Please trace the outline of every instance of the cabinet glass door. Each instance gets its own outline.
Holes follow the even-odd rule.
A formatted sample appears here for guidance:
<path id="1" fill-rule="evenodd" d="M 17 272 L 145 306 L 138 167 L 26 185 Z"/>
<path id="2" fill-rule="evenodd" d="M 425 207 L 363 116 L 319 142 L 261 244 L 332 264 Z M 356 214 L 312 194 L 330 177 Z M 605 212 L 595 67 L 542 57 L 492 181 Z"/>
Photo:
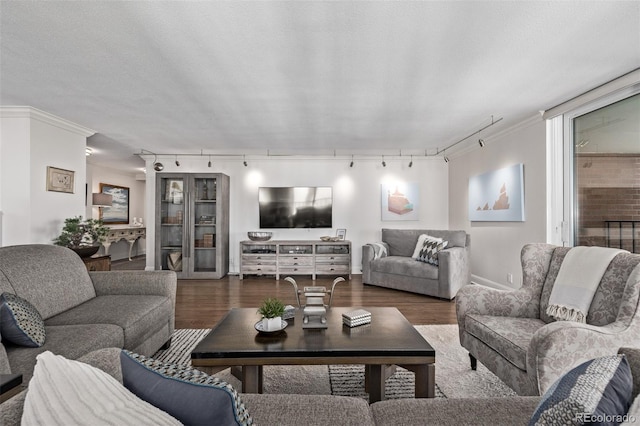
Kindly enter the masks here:
<path id="1" fill-rule="evenodd" d="M 193 195 L 194 199 L 191 222 L 193 226 L 191 233 L 193 236 L 193 272 L 216 272 L 216 227 L 217 219 L 216 214 L 217 198 L 217 185 L 216 178 L 207 177 L 203 178 L 196 177 L 194 180 Z"/>
<path id="2" fill-rule="evenodd" d="M 178 272 L 183 271 L 184 231 L 185 206 L 184 197 L 184 182 L 182 178 L 162 178 L 160 195 L 161 199 L 160 204 L 160 215 L 161 227 L 160 236 L 161 266 L 163 270 L 172 270 Z"/>

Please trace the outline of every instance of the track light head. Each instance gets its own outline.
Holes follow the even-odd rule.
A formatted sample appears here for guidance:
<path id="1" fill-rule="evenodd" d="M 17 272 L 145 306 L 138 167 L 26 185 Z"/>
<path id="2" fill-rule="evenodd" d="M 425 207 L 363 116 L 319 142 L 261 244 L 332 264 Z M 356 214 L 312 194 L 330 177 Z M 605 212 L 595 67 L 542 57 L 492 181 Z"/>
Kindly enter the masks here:
<path id="1" fill-rule="evenodd" d="M 410 168 L 413 166 L 413 162 L 412 157 L 411 155 L 411 159 L 409 164 L 408 165 L 409 169 Z"/>
<path id="2" fill-rule="evenodd" d="M 207 164 L 210 169 L 212 165 L 212 164 L 211 160 L 209 160 Z"/>
<path id="3" fill-rule="evenodd" d="M 180 163 L 177 159 L 175 162 L 175 165 L 179 167 L 180 165 Z"/>
<path id="4" fill-rule="evenodd" d="M 354 165 L 354 161 L 352 160 L 349 165 L 349 166 L 351 169 Z"/>
<path id="5" fill-rule="evenodd" d="M 482 139 L 478 139 L 478 143 L 480 147 L 484 147 L 485 145 L 485 141 Z"/>
<path id="6" fill-rule="evenodd" d="M 443 158 L 446 164 L 447 163 L 449 162 L 449 158 L 445 155 Z"/>
<path id="7" fill-rule="evenodd" d="M 158 171 L 162 171 L 164 169 L 164 165 L 163 164 L 159 162 L 155 162 L 153 165 L 154 170 L 160 172 Z"/>
<path id="8" fill-rule="evenodd" d="M 247 161 L 245 159 L 243 162 L 244 167 L 247 167 L 248 165 Z"/>
<path id="9" fill-rule="evenodd" d="M 382 156 L 382 161 L 381 163 L 383 167 L 386 167 L 386 163 L 384 159 L 384 156 Z"/>

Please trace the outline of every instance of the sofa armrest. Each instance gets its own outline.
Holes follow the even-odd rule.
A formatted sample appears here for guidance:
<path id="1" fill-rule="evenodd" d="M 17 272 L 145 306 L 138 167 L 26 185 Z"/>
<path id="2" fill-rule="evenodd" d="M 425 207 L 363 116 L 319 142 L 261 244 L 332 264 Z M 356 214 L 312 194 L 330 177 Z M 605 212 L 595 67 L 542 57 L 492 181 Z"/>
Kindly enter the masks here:
<path id="1" fill-rule="evenodd" d="M 371 277 L 370 264 L 376 257 L 376 249 L 374 248 L 374 244 L 366 244 L 362 246 L 362 271 L 363 275 L 362 280 L 363 283 L 371 283 Z M 389 251 L 388 243 L 381 242 L 376 245 L 382 245 L 386 250 L 387 255 Z"/>
<path id="2" fill-rule="evenodd" d="M 440 290 L 439 294 L 450 299 L 455 297 L 459 289 L 470 283 L 470 268 L 469 249 L 461 247 L 453 247 L 442 250 L 438 254 L 438 278 Z"/>
<path id="3" fill-rule="evenodd" d="M 615 355 L 621 347 L 639 344 L 637 335 L 640 335 L 640 324 L 635 324 L 628 326 L 619 322 L 615 322 L 605 326 L 597 326 L 569 321 L 557 321 L 545 325 L 535 333 L 529 345 L 527 353 L 527 372 L 538 384 L 538 389 L 541 395 L 561 376 L 574 367 L 589 360 L 602 356 Z"/>
<path id="4" fill-rule="evenodd" d="M 480 285 L 468 285 L 459 290 L 456 300 L 456 312 L 459 326 L 464 329 L 464 320 L 467 314 L 475 314 L 497 316 L 531 318 L 539 318 L 539 299 L 535 298 L 536 293 L 524 288 L 516 290 L 508 291 L 500 290 Z"/>
<path id="5" fill-rule="evenodd" d="M 174 271 L 111 271 L 107 272 L 91 272 L 89 273 L 97 295 L 157 295 L 166 296 L 175 300 L 177 281 L 177 277 Z"/>

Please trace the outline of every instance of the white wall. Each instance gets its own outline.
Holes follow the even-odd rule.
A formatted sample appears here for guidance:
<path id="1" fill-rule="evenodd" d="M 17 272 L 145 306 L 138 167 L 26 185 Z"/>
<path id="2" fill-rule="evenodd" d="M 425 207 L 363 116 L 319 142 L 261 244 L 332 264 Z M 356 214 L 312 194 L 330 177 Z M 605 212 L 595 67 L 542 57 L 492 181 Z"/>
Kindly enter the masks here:
<path id="1" fill-rule="evenodd" d="M 449 165 L 449 222 L 451 229 L 465 229 L 471 236 L 471 265 L 472 279 L 477 282 L 498 287 L 505 286 L 517 288 L 521 285 L 521 275 L 520 252 L 524 244 L 531 242 L 546 242 L 546 123 L 539 117 L 535 117 L 490 139 L 485 138 L 486 146 L 451 158 Z M 470 222 L 468 218 L 468 182 L 470 177 L 518 163 L 524 163 L 525 222 Z M 507 283 L 507 274 L 513 274 L 513 284 Z"/>
<path id="2" fill-rule="evenodd" d="M 129 188 L 129 223 L 133 223 L 133 218 L 145 218 L 145 181 L 137 180 L 135 174 L 129 174 L 113 169 L 93 164 L 90 157 L 87 166 L 88 202 L 86 208 L 85 217 L 90 217 L 95 219 L 99 219 L 99 211 L 97 207 L 92 207 L 91 203 L 92 199 L 92 194 L 100 192 L 100 183 L 115 185 Z M 129 244 L 124 239 L 111 245 L 109 251 L 112 260 L 116 260 L 128 258 L 129 250 Z M 138 239 L 134 245 L 132 251 L 132 256 L 144 254 L 146 245 L 145 239 Z M 99 254 L 104 253 L 104 248 L 101 248 Z M 151 230 L 146 232 L 153 232 L 153 228 Z"/>
<path id="3" fill-rule="evenodd" d="M 84 214 L 86 163 L 85 155 L 86 137 L 93 133 L 91 130 L 30 107 L 2 107 L 0 111 L 1 136 L 0 147 L 1 160 L 0 183 L 0 208 L 3 212 L 3 221 L 2 246 L 33 243 L 51 244 L 53 239 L 59 234 L 65 218 Z M 46 191 L 47 166 L 74 171 L 74 194 Z"/>
<path id="4" fill-rule="evenodd" d="M 245 167 L 237 160 L 213 160 L 213 168 L 207 168 L 207 157 L 178 157 L 182 166 L 176 167 L 174 157 L 160 160 L 165 166 L 164 172 L 218 172 L 230 175 L 230 272 L 238 273 L 239 242 L 247 239 L 247 231 L 258 231 L 258 187 L 263 186 L 333 186 L 333 229 L 275 229 L 273 239 L 316 239 L 324 235 L 335 235 L 336 229 L 347 228 L 346 238 L 352 242 L 353 251 L 352 255 L 353 273 L 361 273 L 361 245 L 380 240 L 381 228 L 448 228 L 448 182 L 447 165 L 439 158 L 413 158 L 413 168 L 408 168 L 408 159 L 386 159 L 387 167 L 382 167 L 380 160 L 356 160 L 353 168 L 349 167 L 350 159 L 289 157 L 256 159 L 248 159 L 249 166 Z M 381 182 L 420 182 L 419 221 L 381 221 Z M 147 160 L 147 205 L 154 205 L 155 173 L 152 166 L 153 157 Z M 153 269 L 154 238 L 147 238 L 147 269 Z M 152 209 L 147 209 L 146 220 L 149 230 L 154 220 Z"/>

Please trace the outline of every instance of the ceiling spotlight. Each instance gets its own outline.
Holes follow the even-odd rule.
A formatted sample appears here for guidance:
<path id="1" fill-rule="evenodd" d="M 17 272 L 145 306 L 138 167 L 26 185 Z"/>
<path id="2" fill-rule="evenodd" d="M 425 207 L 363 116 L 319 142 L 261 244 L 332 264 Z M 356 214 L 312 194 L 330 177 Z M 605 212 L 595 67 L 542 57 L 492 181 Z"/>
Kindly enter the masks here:
<path id="1" fill-rule="evenodd" d="M 382 156 L 382 161 L 381 163 L 383 167 L 386 167 L 386 162 L 384 160 L 384 156 Z"/>
<path id="2" fill-rule="evenodd" d="M 409 168 L 411 168 L 413 164 L 412 156 L 411 155 L 411 159 L 409 164 L 408 165 Z"/>
<path id="3" fill-rule="evenodd" d="M 86 146 L 85 151 L 86 156 L 88 156 L 92 155 L 93 151 L 93 149 L 89 147 L 87 147 Z"/>
<path id="4" fill-rule="evenodd" d="M 211 157 L 209 154 L 209 159 L 207 165 L 210 169 L 212 165 L 211 159 Z"/>
<path id="5" fill-rule="evenodd" d="M 244 155 L 243 156 L 243 164 L 246 168 L 248 165 L 248 164 Z"/>
<path id="6" fill-rule="evenodd" d="M 178 168 L 180 165 L 180 163 L 177 158 L 177 154 L 176 157 L 175 164 Z"/>
<path id="7" fill-rule="evenodd" d="M 482 139 L 478 139 L 478 143 L 480 147 L 484 147 L 485 145 L 485 141 Z"/>
<path id="8" fill-rule="evenodd" d="M 163 164 L 159 162 L 155 162 L 153 165 L 155 171 L 162 171 L 164 169 L 164 165 Z"/>
<path id="9" fill-rule="evenodd" d="M 351 157 L 351 161 L 349 165 L 350 169 L 351 168 L 354 166 L 353 155 Z"/>
<path id="10" fill-rule="evenodd" d="M 449 158 L 445 155 L 443 158 L 446 164 L 447 163 L 449 162 Z"/>

